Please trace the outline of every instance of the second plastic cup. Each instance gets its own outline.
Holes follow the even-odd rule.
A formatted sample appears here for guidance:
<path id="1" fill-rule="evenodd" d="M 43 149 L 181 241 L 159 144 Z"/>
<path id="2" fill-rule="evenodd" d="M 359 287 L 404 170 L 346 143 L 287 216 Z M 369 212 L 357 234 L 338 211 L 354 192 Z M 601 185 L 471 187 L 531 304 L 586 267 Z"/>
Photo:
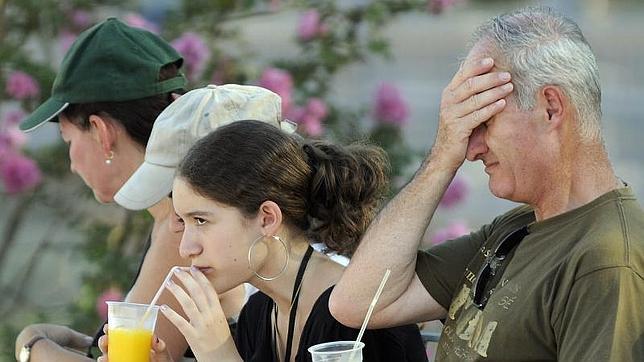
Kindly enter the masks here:
<path id="1" fill-rule="evenodd" d="M 109 326 L 108 347 L 108 358 L 110 362 L 149 362 L 151 348 L 152 338 L 157 318 L 158 310 L 158 306 L 153 306 L 144 320 L 142 319 L 149 305 L 123 302 L 114 302 L 108 301 L 108 322 Z"/>
<path id="2" fill-rule="evenodd" d="M 335 341 L 315 345 L 307 349 L 311 353 L 313 362 L 362 362 L 362 350 L 365 345 L 363 342 L 359 342 L 357 347 L 354 349 L 355 341 Z"/>

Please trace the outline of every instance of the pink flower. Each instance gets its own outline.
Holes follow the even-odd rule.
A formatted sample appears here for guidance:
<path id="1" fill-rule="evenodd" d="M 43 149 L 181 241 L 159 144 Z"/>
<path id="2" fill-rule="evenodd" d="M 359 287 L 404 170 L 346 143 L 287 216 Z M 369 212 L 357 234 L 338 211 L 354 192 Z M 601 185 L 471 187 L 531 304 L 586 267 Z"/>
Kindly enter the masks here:
<path id="1" fill-rule="evenodd" d="M 398 126 L 405 124 L 409 114 L 408 105 L 402 97 L 398 89 L 393 84 L 384 83 L 379 86 L 376 94 L 374 107 L 373 108 L 373 115 L 376 120 L 382 123 Z"/>
<path id="2" fill-rule="evenodd" d="M 103 292 L 97 299 L 96 304 L 96 310 L 98 314 L 103 320 L 107 319 L 108 311 L 108 307 L 106 303 L 108 301 L 123 301 L 124 296 L 120 289 L 112 287 Z"/>
<path id="3" fill-rule="evenodd" d="M 23 110 L 19 109 L 14 109 L 5 113 L 4 118 L 4 125 L 0 128 L 4 128 L 9 129 L 12 127 L 17 127 L 21 120 L 26 117 L 26 113 Z"/>
<path id="4" fill-rule="evenodd" d="M 69 15 L 71 22 L 75 28 L 83 30 L 89 27 L 92 23 L 92 17 L 90 13 L 84 10 L 75 10 Z"/>
<path id="5" fill-rule="evenodd" d="M 200 35 L 192 32 L 185 32 L 171 43 L 174 48 L 183 56 L 187 76 L 191 79 L 196 79 L 203 71 L 207 62 L 210 57 L 210 50 L 205 42 Z"/>
<path id="6" fill-rule="evenodd" d="M 72 32 L 67 30 L 62 30 L 59 36 L 59 46 L 61 50 L 61 52 L 66 53 L 69 49 L 75 40 L 76 40 L 77 36 L 76 34 Z"/>
<path id="7" fill-rule="evenodd" d="M 287 71 L 277 68 L 266 68 L 262 74 L 259 81 L 259 85 L 274 92 L 280 96 L 282 100 L 282 114 L 289 114 L 291 105 L 293 85 L 292 77 Z"/>
<path id="8" fill-rule="evenodd" d="M 39 86 L 35 79 L 29 75 L 23 72 L 19 71 L 15 71 L 10 73 L 7 79 L 5 90 L 8 95 L 17 100 L 21 100 L 31 98 L 38 96 L 40 91 Z"/>
<path id="9" fill-rule="evenodd" d="M 457 176 L 452 181 L 445 192 L 440 202 L 439 206 L 445 208 L 450 208 L 461 202 L 467 196 L 468 188 L 467 184 L 464 179 Z"/>
<path id="10" fill-rule="evenodd" d="M 287 114 L 287 118 L 299 124 L 299 130 L 311 137 L 317 137 L 322 136 L 324 132 L 323 123 L 323 119 L 327 116 L 328 112 L 327 106 L 322 99 L 313 97 L 309 99 L 305 107 L 295 107 Z"/>
<path id="11" fill-rule="evenodd" d="M 122 19 L 130 26 L 144 29 L 153 33 L 158 34 L 160 31 L 159 26 L 154 23 L 149 21 L 145 18 L 139 14 L 135 13 L 127 13 Z"/>
<path id="12" fill-rule="evenodd" d="M 306 112 L 320 119 L 326 118 L 328 111 L 327 106 L 323 100 L 319 98 L 314 97 L 309 99 L 306 108 Z"/>
<path id="13" fill-rule="evenodd" d="M 4 155 L 0 164 L 0 173 L 4 186 L 5 191 L 9 194 L 15 194 L 32 189 L 41 181 L 41 173 L 34 161 L 20 154 L 14 153 L 8 153 Z"/>
<path id="14" fill-rule="evenodd" d="M 24 144 L 26 142 L 26 138 L 25 134 L 13 126 L 12 128 L 5 130 L 0 130 L 0 162 L 2 162 L 2 158 L 6 155 L 15 152 L 21 148 Z"/>
<path id="15" fill-rule="evenodd" d="M 446 227 L 435 232 L 431 238 L 432 243 L 436 245 L 448 240 L 451 240 L 467 234 L 471 231 L 469 228 L 463 221 L 459 221 L 452 222 Z"/>
<path id="16" fill-rule="evenodd" d="M 458 0 L 428 0 L 427 7 L 430 12 L 436 14 L 438 14 L 442 12 L 446 9 L 454 5 L 460 1 Z"/>
<path id="17" fill-rule="evenodd" d="M 320 13 L 315 9 L 311 9 L 304 12 L 301 16 L 298 23 L 297 30 L 297 36 L 299 40 L 304 42 L 309 41 L 317 37 L 326 34 L 327 28 L 321 21 Z"/>
<path id="18" fill-rule="evenodd" d="M 318 137 L 322 135 L 324 130 L 323 129 L 321 119 L 310 114 L 307 114 L 299 123 L 303 132 L 312 137 Z"/>

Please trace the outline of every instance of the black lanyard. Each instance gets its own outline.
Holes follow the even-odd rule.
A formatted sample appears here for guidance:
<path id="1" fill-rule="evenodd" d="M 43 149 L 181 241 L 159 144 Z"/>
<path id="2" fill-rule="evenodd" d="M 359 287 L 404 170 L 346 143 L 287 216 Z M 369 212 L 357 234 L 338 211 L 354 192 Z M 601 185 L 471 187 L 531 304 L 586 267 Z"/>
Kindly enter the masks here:
<path id="1" fill-rule="evenodd" d="M 309 245 L 302 260 L 295 280 L 291 302 L 291 311 L 290 309 L 286 349 L 284 357 L 285 362 L 289 362 L 292 349 L 292 343 L 299 297 L 300 286 L 305 270 L 314 249 Z M 279 360 L 276 346 L 277 344 L 277 337 L 274 332 L 274 350 L 277 357 L 276 359 Z M 275 325 L 277 325 L 277 311 L 275 314 Z M 275 309 L 275 302 L 273 302 L 274 307 Z"/>

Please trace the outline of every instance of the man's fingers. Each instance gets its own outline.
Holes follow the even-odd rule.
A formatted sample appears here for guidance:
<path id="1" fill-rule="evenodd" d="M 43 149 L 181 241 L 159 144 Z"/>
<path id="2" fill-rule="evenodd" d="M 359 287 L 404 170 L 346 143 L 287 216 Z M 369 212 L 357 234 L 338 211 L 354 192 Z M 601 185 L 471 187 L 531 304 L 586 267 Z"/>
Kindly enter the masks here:
<path id="1" fill-rule="evenodd" d="M 467 123 L 467 128 L 473 130 L 480 125 L 489 120 L 489 119 L 503 110 L 506 104 L 505 99 L 501 99 L 497 101 L 471 113 L 465 117 L 461 118 L 463 122 Z"/>
<path id="2" fill-rule="evenodd" d="M 465 116 L 480 109 L 508 96 L 513 90 L 513 83 L 507 83 L 485 91 L 484 92 L 472 95 L 469 99 L 459 104 L 452 106 L 452 113 L 461 117 Z"/>
<path id="3" fill-rule="evenodd" d="M 494 61 L 492 58 L 484 58 L 482 59 L 478 59 L 467 61 L 462 63 L 460 68 L 454 76 L 452 80 L 448 85 L 447 89 L 454 91 L 462 85 L 466 80 L 478 75 L 486 73 L 493 67 Z"/>
<path id="4" fill-rule="evenodd" d="M 480 93 L 500 86 L 507 83 L 511 80 L 511 75 L 507 72 L 493 72 L 469 78 L 458 87 L 452 90 L 450 94 L 451 96 L 449 100 L 450 103 L 455 104 L 465 101 L 469 98 Z"/>
<path id="5" fill-rule="evenodd" d="M 93 342 L 93 338 L 82 333 L 78 332 L 72 329 L 69 336 L 69 340 L 67 345 L 72 348 L 77 350 L 84 349 L 90 346 Z"/>

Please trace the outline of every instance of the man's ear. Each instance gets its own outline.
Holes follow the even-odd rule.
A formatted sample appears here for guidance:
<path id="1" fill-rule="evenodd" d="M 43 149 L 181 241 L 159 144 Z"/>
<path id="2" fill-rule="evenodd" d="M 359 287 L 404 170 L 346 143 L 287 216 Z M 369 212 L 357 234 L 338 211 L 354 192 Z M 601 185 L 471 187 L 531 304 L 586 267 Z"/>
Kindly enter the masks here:
<path id="1" fill-rule="evenodd" d="M 106 158 L 108 158 L 113 151 L 113 148 L 117 138 L 118 128 L 110 118 L 92 114 L 89 118 L 90 126 L 90 130 L 92 133 L 95 140 L 100 143 Z"/>
<path id="2" fill-rule="evenodd" d="M 282 225 L 283 217 L 280 207 L 276 203 L 272 201 L 265 201 L 260 205 L 258 215 L 258 219 L 260 223 L 262 229 L 263 235 L 267 236 L 271 236 L 276 235 L 278 231 Z"/>
<path id="3" fill-rule="evenodd" d="M 565 115 L 568 110 L 569 104 L 568 99 L 560 87 L 550 85 L 542 88 L 540 94 L 541 100 L 543 103 L 547 117 L 548 129 L 554 129 L 562 127 L 565 119 Z"/>

